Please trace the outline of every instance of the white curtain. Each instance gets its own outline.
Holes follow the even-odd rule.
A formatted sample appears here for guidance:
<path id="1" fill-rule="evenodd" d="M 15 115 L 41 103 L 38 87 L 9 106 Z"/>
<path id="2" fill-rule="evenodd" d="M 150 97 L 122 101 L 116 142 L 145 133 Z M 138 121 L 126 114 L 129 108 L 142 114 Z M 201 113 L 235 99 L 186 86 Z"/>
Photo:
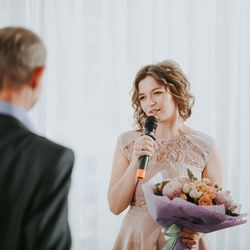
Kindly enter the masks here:
<path id="1" fill-rule="evenodd" d="M 192 127 L 212 135 L 215 139 L 220 150 L 224 169 L 224 188 L 231 190 L 234 199 L 243 204 L 243 211 L 250 211 L 250 201 L 247 194 L 250 175 L 250 169 L 248 160 L 250 135 L 250 100 L 249 74 L 250 62 L 250 2 L 246 0 L 134 0 L 0 0 L 0 26 L 25 26 L 37 32 L 44 39 L 48 52 L 47 69 L 43 81 L 43 92 L 40 102 L 30 115 L 39 133 L 70 147 L 75 151 L 76 159 L 69 200 L 70 222 L 73 240 L 73 250 L 90 249 L 111 249 L 123 216 L 116 217 L 109 212 L 106 196 L 111 169 L 114 148 L 118 134 L 133 127 L 133 120 L 129 94 L 134 76 L 138 69 L 144 65 L 167 59 L 172 59 L 178 62 L 190 80 L 196 101 L 192 117 L 188 122 Z M 249 249 L 250 241 L 248 234 L 250 228 L 249 223 L 238 227 L 227 229 L 210 235 L 212 249 L 222 250 Z"/>

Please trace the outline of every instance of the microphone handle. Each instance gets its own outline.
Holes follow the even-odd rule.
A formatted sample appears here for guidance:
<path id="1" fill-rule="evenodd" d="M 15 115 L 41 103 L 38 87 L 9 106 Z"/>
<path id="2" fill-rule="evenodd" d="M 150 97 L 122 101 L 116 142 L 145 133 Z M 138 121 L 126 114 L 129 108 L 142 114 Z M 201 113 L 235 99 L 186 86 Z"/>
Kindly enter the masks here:
<path id="1" fill-rule="evenodd" d="M 140 156 L 139 159 L 138 164 L 137 175 L 136 175 L 138 179 L 144 179 L 146 174 L 146 169 L 148 164 L 149 156 L 147 155 L 142 155 L 144 156 Z"/>

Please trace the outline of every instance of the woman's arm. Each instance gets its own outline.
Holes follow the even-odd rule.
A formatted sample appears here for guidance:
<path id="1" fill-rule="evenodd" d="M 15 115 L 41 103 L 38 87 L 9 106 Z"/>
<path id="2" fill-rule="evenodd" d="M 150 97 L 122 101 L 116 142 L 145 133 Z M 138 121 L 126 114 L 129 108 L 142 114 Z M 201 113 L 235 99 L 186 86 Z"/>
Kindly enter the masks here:
<path id="1" fill-rule="evenodd" d="M 113 162 L 111 177 L 108 192 L 108 197 L 109 207 L 112 212 L 117 215 L 124 211 L 128 207 L 131 202 L 137 182 L 136 175 L 137 165 L 134 161 L 130 164 L 123 154 L 118 146 L 116 146 Z"/>
<path id="2" fill-rule="evenodd" d="M 221 186 L 223 181 L 222 174 L 222 166 L 219 154 L 217 148 L 215 148 L 212 152 L 202 174 L 203 179 L 204 178 L 208 178 L 215 184 L 217 184 Z"/>
<path id="3" fill-rule="evenodd" d="M 128 160 L 123 153 L 117 144 L 114 155 L 111 178 L 108 191 L 108 200 L 110 209 L 113 213 L 117 215 L 124 211 L 128 207 L 132 200 L 135 190 L 137 183 L 136 173 L 137 169 L 138 159 L 140 156 L 145 155 L 152 156 L 154 150 L 155 144 L 154 140 L 150 137 L 146 135 L 138 137 L 133 144 L 131 159 L 132 157 L 131 164 Z"/>

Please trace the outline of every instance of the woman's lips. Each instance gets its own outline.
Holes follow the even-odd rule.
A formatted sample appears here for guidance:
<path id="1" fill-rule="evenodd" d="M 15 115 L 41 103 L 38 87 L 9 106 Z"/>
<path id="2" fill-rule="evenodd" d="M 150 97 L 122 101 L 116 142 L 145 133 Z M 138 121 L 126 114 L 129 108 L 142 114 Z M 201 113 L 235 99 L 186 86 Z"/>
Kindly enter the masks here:
<path id="1" fill-rule="evenodd" d="M 154 109 L 149 112 L 149 113 L 153 115 L 157 115 L 160 110 L 161 109 Z"/>

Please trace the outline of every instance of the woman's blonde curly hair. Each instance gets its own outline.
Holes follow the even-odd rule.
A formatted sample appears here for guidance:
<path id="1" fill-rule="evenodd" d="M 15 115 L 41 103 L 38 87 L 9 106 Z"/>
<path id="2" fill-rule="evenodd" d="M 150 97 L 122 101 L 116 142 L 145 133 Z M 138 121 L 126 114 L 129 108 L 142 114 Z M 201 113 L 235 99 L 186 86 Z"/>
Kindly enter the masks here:
<path id="1" fill-rule="evenodd" d="M 190 90 L 190 85 L 186 77 L 180 68 L 177 63 L 171 60 L 167 60 L 156 64 L 147 65 L 140 69 L 135 78 L 131 92 L 132 94 L 132 106 L 134 109 L 134 118 L 139 131 L 143 130 L 143 125 L 147 117 L 143 110 L 142 110 L 138 96 L 139 92 L 139 88 L 138 88 L 140 81 L 149 76 L 153 77 L 158 83 L 165 86 L 173 96 L 178 108 L 179 114 L 184 121 L 191 116 L 192 111 L 192 107 L 194 103 L 195 99 Z"/>

